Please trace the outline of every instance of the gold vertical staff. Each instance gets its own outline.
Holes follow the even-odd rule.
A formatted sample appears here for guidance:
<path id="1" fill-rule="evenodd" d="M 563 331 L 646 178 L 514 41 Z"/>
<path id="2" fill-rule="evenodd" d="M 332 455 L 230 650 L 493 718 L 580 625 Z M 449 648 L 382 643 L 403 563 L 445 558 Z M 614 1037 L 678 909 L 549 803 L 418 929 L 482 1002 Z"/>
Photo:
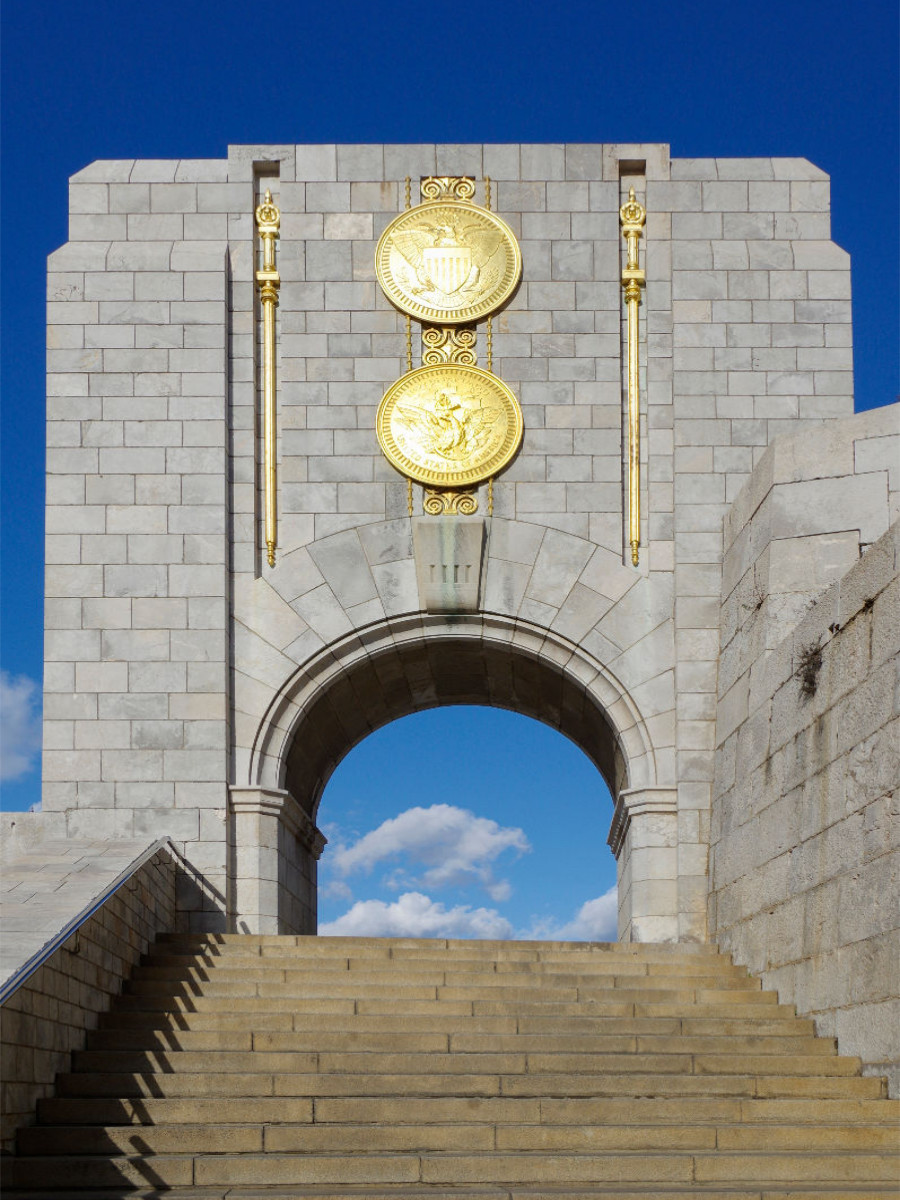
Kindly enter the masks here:
<path id="1" fill-rule="evenodd" d="M 271 191 L 267 189 L 263 203 L 258 206 L 255 213 L 258 233 L 262 244 L 263 264 L 255 273 L 263 314 L 264 439 L 265 501 L 265 536 L 268 566 L 274 566 L 277 534 L 276 423 L 276 357 L 275 312 L 278 302 L 280 279 L 275 263 L 275 242 L 279 235 L 280 211 L 273 201 Z"/>
<path id="2" fill-rule="evenodd" d="M 636 200 L 635 189 L 630 187 L 628 201 L 620 208 L 620 221 L 627 248 L 627 263 L 621 275 L 627 309 L 628 363 L 628 460 L 629 532 L 632 564 L 638 566 L 640 539 L 640 410 L 639 387 L 639 308 L 641 301 L 641 290 L 645 283 L 645 274 L 639 267 L 639 242 L 646 217 L 646 209 Z"/>

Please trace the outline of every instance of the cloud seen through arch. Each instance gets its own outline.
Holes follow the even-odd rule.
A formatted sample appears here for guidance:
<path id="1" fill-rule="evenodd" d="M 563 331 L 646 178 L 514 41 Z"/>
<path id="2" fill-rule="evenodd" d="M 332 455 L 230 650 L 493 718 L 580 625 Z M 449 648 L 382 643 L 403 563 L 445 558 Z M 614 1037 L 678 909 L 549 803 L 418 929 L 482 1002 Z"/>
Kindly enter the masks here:
<path id="1" fill-rule="evenodd" d="M 497 908 L 436 900 L 428 892 L 482 890 L 497 906 L 511 897 L 510 882 L 494 873 L 497 861 L 504 853 L 527 854 L 533 849 L 523 829 L 504 825 L 454 805 L 436 804 L 428 807 L 414 806 L 382 822 L 376 828 L 351 841 L 343 841 L 337 832 L 322 883 L 324 894 L 351 904 L 340 916 L 320 924 L 318 932 L 325 936 L 361 936 L 507 939 L 516 938 L 607 941 L 616 940 L 617 887 L 585 902 L 569 920 L 534 917 L 527 928 L 519 928 Z M 399 895 L 394 899 L 368 898 L 353 901 L 352 880 L 361 878 Z M 373 879 L 379 867 L 384 869 L 377 880 Z"/>

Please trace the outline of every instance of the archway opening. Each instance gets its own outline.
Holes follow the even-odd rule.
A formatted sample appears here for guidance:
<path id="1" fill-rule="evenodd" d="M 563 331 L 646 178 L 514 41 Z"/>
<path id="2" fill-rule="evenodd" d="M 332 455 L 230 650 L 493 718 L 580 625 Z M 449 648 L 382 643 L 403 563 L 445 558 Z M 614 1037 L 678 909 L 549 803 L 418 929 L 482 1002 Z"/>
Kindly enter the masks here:
<path id="1" fill-rule="evenodd" d="M 280 782 L 314 821 L 325 785 L 341 759 L 367 735 L 391 721 L 434 707 L 456 705 L 486 705 L 521 713 L 559 730 L 580 747 L 601 773 L 614 795 L 627 783 L 628 765 L 619 736 L 585 680 L 540 647 L 528 653 L 508 643 L 468 635 L 461 625 L 458 638 L 435 635 L 392 644 L 365 656 L 312 692 L 296 716 L 280 757 Z"/>
<path id="2" fill-rule="evenodd" d="M 342 759 L 322 794 L 316 822 L 329 841 L 318 868 L 318 930 L 329 935 L 614 940 L 617 935 L 616 861 L 605 843 L 613 809 L 609 790 L 598 769 L 571 740 L 542 722 L 494 706 L 441 706 L 395 720 L 366 737 Z"/>
<path id="3" fill-rule="evenodd" d="M 318 861 L 325 842 L 316 824 L 320 801 L 329 778 L 343 758 L 367 736 L 396 719 L 444 706 L 486 706 L 532 717 L 571 739 L 603 777 L 616 801 L 610 835 L 619 867 L 619 936 L 633 936 L 629 906 L 635 891 L 630 870 L 624 797 L 651 786 L 656 771 L 650 734 L 626 688 L 598 663 L 549 631 L 495 617 L 457 615 L 439 618 L 420 614 L 385 622 L 336 642 L 305 664 L 279 690 L 257 732 L 247 788 L 232 788 L 235 924 L 281 932 L 317 932 Z M 242 850 L 248 836 L 258 851 Z"/>

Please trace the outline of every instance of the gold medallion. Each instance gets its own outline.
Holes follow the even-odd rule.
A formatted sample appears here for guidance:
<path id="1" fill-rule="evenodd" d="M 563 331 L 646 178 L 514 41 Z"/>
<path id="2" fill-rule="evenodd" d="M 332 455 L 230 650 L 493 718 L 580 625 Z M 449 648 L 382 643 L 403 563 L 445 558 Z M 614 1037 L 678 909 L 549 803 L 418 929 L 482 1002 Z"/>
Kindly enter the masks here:
<path id="1" fill-rule="evenodd" d="M 441 325 L 471 323 L 494 312 L 509 299 L 519 282 L 522 267 L 521 254 L 515 235 L 506 223 L 490 211 L 464 201 L 440 200 L 422 204 L 402 213 L 391 222 L 379 240 L 376 251 L 376 277 L 387 298 L 403 312 L 423 322 Z"/>
<path id="2" fill-rule="evenodd" d="M 421 367 L 406 374 L 390 387 L 379 407 L 376 420 L 376 433 L 385 456 L 404 475 L 426 485 L 439 488 L 462 488 L 494 476 L 512 459 L 521 444 L 523 429 L 522 413 L 514 394 L 499 378 L 477 367 L 447 364 Z"/>

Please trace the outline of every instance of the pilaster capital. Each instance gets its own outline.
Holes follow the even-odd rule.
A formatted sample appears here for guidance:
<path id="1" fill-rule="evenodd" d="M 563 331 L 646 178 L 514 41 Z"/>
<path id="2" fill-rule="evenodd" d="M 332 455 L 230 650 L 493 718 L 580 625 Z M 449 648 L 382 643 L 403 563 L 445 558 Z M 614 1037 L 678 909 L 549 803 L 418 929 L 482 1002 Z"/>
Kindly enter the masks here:
<path id="1" fill-rule="evenodd" d="M 229 788 L 229 808 L 233 813 L 268 817 L 278 822 L 318 859 L 328 841 L 295 798 L 286 790 L 261 787 L 241 787 L 233 786 Z"/>
<path id="2" fill-rule="evenodd" d="M 618 860 L 629 826 L 634 818 L 646 815 L 675 815 L 677 811 L 677 789 L 673 787 L 643 787 L 645 788 L 623 789 L 618 795 L 607 841 L 614 855 Z"/>

